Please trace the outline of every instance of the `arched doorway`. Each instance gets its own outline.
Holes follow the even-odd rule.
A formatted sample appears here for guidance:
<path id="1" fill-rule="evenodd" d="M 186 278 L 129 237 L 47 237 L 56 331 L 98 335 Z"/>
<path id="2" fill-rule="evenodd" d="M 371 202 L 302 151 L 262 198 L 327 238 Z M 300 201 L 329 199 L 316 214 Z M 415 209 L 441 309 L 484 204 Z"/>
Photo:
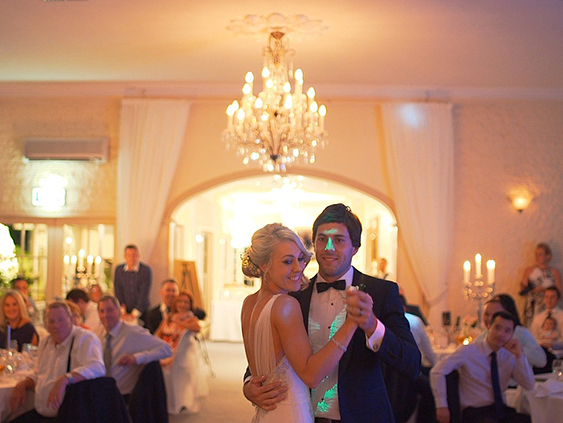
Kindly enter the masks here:
<path id="1" fill-rule="evenodd" d="M 363 222 L 362 247 L 354 258 L 353 265 L 365 273 L 376 275 L 378 259 L 385 258 L 388 263 L 387 269 L 393 279 L 397 266 L 397 226 L 395 216 L 388 206 L 378 199 L 343 184 L 314 177 L 290 175 L 285 176 L 265 174 L 229 182 L 200 193 L 178 205 L 171 215 L 171 255 L 177 263 L 185 261 L 193 262 L 199 287 L 203 307 L 207 310 L 211 326 L 210 337 L 215 340 L 228 341 L 241 341 L 239 317 L 243 298 L 259 289 L 259 281 L 245 279 L 240 270 L 240 254 L 249 244 L 253 232 L 268 223 L 280 222 L 298 232 L 305 242 L 311 244 L 311 226 L 317 215 L 329 204 L 342 203 L 349 205 Z M 313 259 L 306 270 L 307 276 L 313 276 L 317 270 L 316 263 Z"/>

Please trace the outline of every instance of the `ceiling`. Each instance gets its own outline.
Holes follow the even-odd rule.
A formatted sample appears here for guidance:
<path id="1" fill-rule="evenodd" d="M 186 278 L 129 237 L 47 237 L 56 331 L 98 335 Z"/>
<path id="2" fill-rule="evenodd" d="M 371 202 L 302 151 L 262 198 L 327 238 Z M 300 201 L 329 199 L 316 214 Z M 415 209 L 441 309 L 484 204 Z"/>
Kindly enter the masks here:
<path id="1" fill-rule="evenodd" d="M 247 69 L 258 73 L 262 65 L 261 50 L 267 41 L 235 34 L 227 29 L 232 19 L 240 19 L 249 14 L 267 14 L 278 12 L 285 15 L 304 14 L 311 19 L 320 19 L 328 27 L 324 33 L 291 40 L 291 46 L 296 50 L 295 65 L 305 70 L 305 85 L 314 84 L 320 95 L 322 87 L 325 96 L 363 97 L 396 92 L 426 92 L 428 96 L 455 92 L 486 93 L 563 98 L 563 0 L 553 0 L 299 0 L 236 0 L 195 1 L 191 0 L 80 0 L 76 1 L 0 0 L 0 95 L 10 91 L 10 87 L 22 87 L 31 82 L 54 83 L 66 81 L 111 86 L 126 93 L 137 90 L 157 94 L 180 90 L 201 96 L 225 96 L 239 91 Z"/>

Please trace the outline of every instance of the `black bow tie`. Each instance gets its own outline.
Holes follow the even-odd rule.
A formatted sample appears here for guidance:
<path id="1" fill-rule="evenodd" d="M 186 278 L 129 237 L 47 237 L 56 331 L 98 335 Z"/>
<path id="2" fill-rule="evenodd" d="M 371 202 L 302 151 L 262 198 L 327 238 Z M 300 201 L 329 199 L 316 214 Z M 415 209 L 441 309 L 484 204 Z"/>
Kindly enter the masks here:
<path id="1" fill-rule="evenodd" d="M 339 280 L 337 281 L 332 283 L 320 282 L 316 283 L 316 285 L 318 293 L 321 293 L 328 290 L 328 289 L 333 288 L 339 290 L 346 290 L 346 281 L 344 280 Z"/>

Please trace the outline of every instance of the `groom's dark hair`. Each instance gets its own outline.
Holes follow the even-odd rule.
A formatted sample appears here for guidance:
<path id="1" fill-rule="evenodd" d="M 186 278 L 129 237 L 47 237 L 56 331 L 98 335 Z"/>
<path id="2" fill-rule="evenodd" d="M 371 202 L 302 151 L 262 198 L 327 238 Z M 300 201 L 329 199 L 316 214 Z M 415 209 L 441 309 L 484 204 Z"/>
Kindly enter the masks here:
<path id="1" fill-rule="evenodd" d="M 317 231 L 320 225 L 328 223 L 340 223 L 346 226 L 353 246 L 357 248 L 361 247 L 361 238 L 362 226 L 358 217 L 353 213 L 349 207 L 341 203 L 340 203 L 327 206 L 320 215 L 315 219 L 313 226 L 313 243 L 316 239 Z"/>

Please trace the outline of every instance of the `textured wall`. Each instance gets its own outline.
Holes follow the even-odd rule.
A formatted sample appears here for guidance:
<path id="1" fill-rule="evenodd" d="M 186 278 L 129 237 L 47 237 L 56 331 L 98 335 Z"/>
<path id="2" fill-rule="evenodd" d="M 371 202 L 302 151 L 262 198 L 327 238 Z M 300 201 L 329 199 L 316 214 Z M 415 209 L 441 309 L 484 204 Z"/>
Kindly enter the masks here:
<path id="1" fill-rule="evenodd" d="M 449 297 L 451 307 L 460 306 L 460 313 L 476 310 L 476 305 L 464 302 L 461 287 L 463 262 L 468 259 L 473 260 L 475 253 L 483 254 L 483 261 L 494 259 L 497 263 L 498 292 L 507 292 L 517 297 L 518 285 L 526 266 L 534 263 L 535 244 L 543 241 L 548 242 L 553 250 L 552 264 L 563 270 L 563 221 L 560 217 L 563 209 L 563 178 L 561 170 L 561 160 L 563 156 L 563 102 L 542 102 L 522 101 L 507 103 L 470 103 L 457 105 L 454 111 L 455 137 L 455 237 L 453 259 L 450 264 Z M 512 208 L 507 196 L 511 189 L 526 187 L 535 197 L 530 206 L 520 214 Z"/>
<path id="2" fill-rule="evenodd" d="M 114 220 L 116 204 L 116 195 L 117 143 L 119 132 L 119 100 L 104 98 L 87 99 L 71 98 L 29 98 L 19 99 L 1 98 L 0 103 L 0 168 L 2 172 L 0 179 L 0 216 L 65 217 L 92 218 L 108 220 Z M 39 161 L 23 163 L 23 142 L 25 137 L 60 137 L 64 138 L 77 137 L 83 138 L 104 136 L 110 138 L 110 157 L 108 162 L 103 164 L 55 161 Z M 59 213 L 44 212 L 31 205 L 31 189 L 39 185 L 40 180 L 48 174 L 52 174 L 64 177 L 67 181 L 66 207 Z"/>
<path id="3" fill-rule="evenodd" d="M 550 242 L 554 251 L 554 264 L 563 270 L 563 226 L 558 213 L 563 209 L 563 183 L 559 162 L 563 155 L 563 102 L 516 101 L 512 102 L 473 102 L 458 103 L 454 109 L 455 157 L 455 219 L 453 260 L 448 264 L 450 289 L 448 299 L 455 316 L 474 312 L 476 305 L 463 300 L 461 283 L 463 262 L 480 252 L 485 260 L 497 260 L 498 290 L 516 294 L 518 281 L 526 265 L 533 263 L 534 245 L 541 241 Z M 44 98 L 0 99 L 0 217 L 50 216 L 34 210 L 30 203 L 31 189 L 45 171 L 60 172 L 68 177 L 66 217 L 81 219 L 114 219 L 116 204 L 116 156 L 119 131 L 119 99 L 100 97 L 96 98 Z M 327 125 L 331 138 L 330 144 L 319 154 L 316 166 L 303 169 L 304 173 L 321 177 L 329 176 L 360 189 L 386 195 L 385 182 L 381 170 L 375 125 L 374 103 L 335 103 L 330 105 Z M 169 212 L 179 199 L 199 188 L 252 173 L 226 150 L 220 138 L 225 120 L 223 102 L 200 102 L 192 106 L 185 144 L 167 206 Z M 29 136 L 77 137 L 106 136 L 111 138 L 110 161 L 103 165 L 70 163 L 22 163 L 22 140 Z M 153 264 L 156 281 L 167 276 L 168 256 L 167 222 L 164 222 L 153 258 L 144 257 Z M 515 212 L 507 198 L 509 191 L 520 186 L 529 188 L 536 197 L 530 207 L 521 214 Z M 400 250 L 398 275 L 410 283 L 413 273 Z"/>

